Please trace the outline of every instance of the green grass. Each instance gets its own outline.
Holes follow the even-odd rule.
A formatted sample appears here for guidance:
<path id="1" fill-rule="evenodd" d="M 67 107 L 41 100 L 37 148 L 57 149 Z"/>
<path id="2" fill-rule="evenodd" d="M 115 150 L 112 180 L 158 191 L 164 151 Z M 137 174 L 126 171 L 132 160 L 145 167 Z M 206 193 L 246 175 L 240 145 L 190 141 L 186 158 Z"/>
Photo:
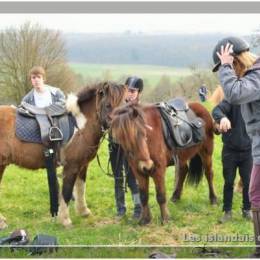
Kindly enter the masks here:
<path id="1" fill-rule="evenodd" d="M 129 191 L 126 195 L 128 207 L 127 216 L 119 222 L 115 217 L 114 192 L 113 188 L 114 182 L 112 178 L 102 172 L 95 159 L 91 164 L 88 173 L 86 198 L 93 215 L 86 219 L 76 216 L 71 202 L 71 217 L 74 224 L 71 229 L 65 229 L 59 223 L 51 221 L 49 210 L 49 200 L 46 174 L 44 170 L 32 171 L 21 169 L 11 164 L 6 171 L 1 186 L 1 194 L 0 211 L 8 220 L 9 227 L 5 230 L 0 232 L 2 236 L 6 235 L 17 228 L 25 228 L 32 238 L 39 233 L 57 236 L 60 245 L 126 245 L 130 246 L 139 245 L 163 245 L 167 246 L 184 245 L 253 245 L 253 242 L 208 242 L 204 240 L 195 242 L 184 240 L 184 236 L 202 239 L 207 234 L 213 236 L 217 234 L 221 235 L 252 234 L 252 224 L 242 219 L 241 214 L 241 194 L 235 193 L 233 206 L 234 212 L 234 218 L 232 222 L 221 225 L 217 223 L 217 219 L 222 216 L 222 191 L 223 183 L 221 162 L 220 158 L 222 144 L 219 135 L 215 140 L 214 163 L 214 182 L 220 205 L 210 206 L 208 198 L 208 187 L 205 177 L 200 185 L 196 188 L 185 185 L 181 201 L 175 204 L 168 202 L 171 218 L 170 222 L 162 227 L 160 223 L 160 213 L 155 197 L 154 185 L 150 183 L 150 204 L 153 217 L 152 223 L 145 227 L 141 227 L 131 219 L 132 207 Z M 104 248 L 61 249 L 52 256 L 74 257 L 145 257 L 156 248 Z M 174 252 L 181 257 L 199 256 L 199 249 L 185 248 L 180 247 L 175 249 L 171 248 L 159 249 L 169 253 Z M 167 192 L 168 198 L 171 196 L 174 178 L 174 168 L 170 167 L 167 171 Z M 24 257 L 28 254 L 22 250 L 11 253 L 7 248 L 0 250 L 0 256 L 17 257 Z M 99 151 L 100 159 L 105 169 L 107 164 L 107 143 L 105 141 Z M 239 249 L 231 250 L 231 256 L 245 255 L 253 250 L 249 248 Z M 227 249 L 220 249 L 219 256 L 225 256 Z"/>
<path id="2" fill-rule="evenodd" d="M 75 72 L 81 74 L 84 78 L 91 79 L 100 79 L 104 78 L 114 80 L 125 80 L 126 77 L 130 75 L 137 75 L 143 78 L 146 86 L 154 87 L 159 81 L 162 76 L 165 75 L 169 76 L 171 81 L 175 82 L 182 77 L 192 74 L 190 70 L 186 68 L 180 69 L 182 68 L 176 68 L 163 66 L 141 65 L 130 65 L 124 64 L 120 65 L 108 64 L 98 64 L 76 63 L 70 63 L 70 65 Z"/>

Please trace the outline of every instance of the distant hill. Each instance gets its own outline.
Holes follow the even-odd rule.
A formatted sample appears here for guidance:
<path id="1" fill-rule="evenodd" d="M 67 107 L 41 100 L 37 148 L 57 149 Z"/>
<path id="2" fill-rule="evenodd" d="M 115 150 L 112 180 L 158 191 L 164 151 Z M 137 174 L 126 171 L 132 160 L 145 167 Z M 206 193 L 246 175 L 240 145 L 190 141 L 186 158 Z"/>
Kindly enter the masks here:
<path id="1" fill-rule="evenodd" d="M 150 35 L 139 33 L 137 34 L 128 32 L 120 34 L 64 34 L 68 51 L 68 58 L 70 62 L 96 63 L 99 64 L 148 64 L 179 67 L 187 67 L 193 65 L 197 65 L 201 67 L 208 67 L 212 62 L 212 51 L 217 41 L 226 35 L 222 34 L 177 35 L 173 34 Z"/>

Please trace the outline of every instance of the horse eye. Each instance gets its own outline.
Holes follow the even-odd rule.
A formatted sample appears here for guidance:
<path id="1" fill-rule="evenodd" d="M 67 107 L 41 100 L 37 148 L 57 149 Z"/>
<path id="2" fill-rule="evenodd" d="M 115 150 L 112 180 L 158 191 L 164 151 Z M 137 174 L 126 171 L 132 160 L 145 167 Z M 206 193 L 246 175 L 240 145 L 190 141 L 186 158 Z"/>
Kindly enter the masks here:
<path id="1" fill-rule="evenodd" d="M 109 109 L 113 108 L 112 107 L 111 104 L 106 104 L 106 108 Z"/>
<path id="2" fill-rule="evenodd" d="M 100 90 L 99 92 L 99 96 L 103 97 L 104 95 L 104 94 L 103 90 Z"/>

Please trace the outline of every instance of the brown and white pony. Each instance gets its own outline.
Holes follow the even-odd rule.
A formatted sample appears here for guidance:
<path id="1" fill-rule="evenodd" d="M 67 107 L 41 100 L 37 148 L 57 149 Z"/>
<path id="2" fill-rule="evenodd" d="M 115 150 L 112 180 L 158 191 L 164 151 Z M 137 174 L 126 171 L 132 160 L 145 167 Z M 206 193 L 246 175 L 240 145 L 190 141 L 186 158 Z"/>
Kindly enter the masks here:
<path id="1" fill-rule="evenodd" d="M 58 218 L 64 226 L 70 226 L 71 222 L 69 214 L 68 205 L 72 195 L 73 187 L 75 192 L 75 205 L 77 213 L 82 216 L 88 216 L 90 213 L 85 200 L 85 185 L 87 168 L 90 162 L 96 155 L 103 132 L 96 108 L 97 94 L 99 90 L 108 92 L 122 93 L 122 96 L 125 92 L 124 85 L 120 85 L 110 82 L 103 82 L 92 86 L 84 88 L 75 96 L 69 96 L 67 102 L 67 110 L 72 112 L 75 116 L 80 129 L 74 133 L 73 137 L 65 147 L 63 147 L 62 154 L 64 168 L 63 171 L 63 180 L 62 191 L 60 195 L 60 201 Z M 45 168 L 45 161 L 43 155 L 43 147 L 41 144 L 29 143 L 21 141 L 17 138 L 15 132 L 16 108 L 11 106 L 0 106 L 0 179 L 1 181 L 5 168 L 10 164 L 14 164 L 29 169 L 34 169 Z M 7 226 L 5 218 L 1 216 L 0 223 L 0 229 Z M 115 106 L 120 105 L 116 103 Z"/>
<path id="2" fill-rule="evenodd" d="M 205 124 L 205 137 L 202 142 L 189 148 L 169 150 L 164 140 L 160 113 L 157 107 L 153 106 L 128 105 L 123 107 L 118 108 L 114 111 L 111 126 L 112 135 L 116 142 L 120 144 L 125 152 L 129 163 L 134 174 L 138 181 L 140 190 L 141 200 L 143 208 L 140 224 L 146 224 L 150 222 L 151 216 L 148 204 L 149 184 L 149 176 L 153 179 L 156 189 L 156 196 L 161 212 L 162 223 L 168 220 L 168 210 L 166 204 L 165 177 L 166 167 L 170 165 L 172 161 L 173 155 L 178 158 L 177 183 L 172 199 L 175 200 L 179 199 L 182 191 L 184 181 L 188 173 L 192 180 L 199 183 L 204 169 L 209 187 L 209 196 L 211 204 L 215 204 L 217 200 L 213 185 L 213 177 L 212 160 L 214 139 L 214 130 L 212 118 L 206 108 L 199 103 L 189 103 L 190 107 L 196 115 L 204 120 Z M 188 166 L 188 160 L 190 160 L 190 165 Z"/>

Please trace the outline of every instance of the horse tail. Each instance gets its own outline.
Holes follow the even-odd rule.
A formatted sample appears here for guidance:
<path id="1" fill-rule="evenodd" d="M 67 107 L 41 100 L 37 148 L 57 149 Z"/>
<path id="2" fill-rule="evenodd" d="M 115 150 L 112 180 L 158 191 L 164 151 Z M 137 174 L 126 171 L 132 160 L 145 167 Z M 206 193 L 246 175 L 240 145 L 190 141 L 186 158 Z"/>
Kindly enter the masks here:
<path id="1" fill-rule="evenodd" d="M 193 157 L 192 157 L 189 163 L 189 172 L 188 174 L 187 181 L 189 184 L 197 186 L 200 182 L 202 178 L 203 174 L 203 167 L 201 157 L 197 154 Z"/>

